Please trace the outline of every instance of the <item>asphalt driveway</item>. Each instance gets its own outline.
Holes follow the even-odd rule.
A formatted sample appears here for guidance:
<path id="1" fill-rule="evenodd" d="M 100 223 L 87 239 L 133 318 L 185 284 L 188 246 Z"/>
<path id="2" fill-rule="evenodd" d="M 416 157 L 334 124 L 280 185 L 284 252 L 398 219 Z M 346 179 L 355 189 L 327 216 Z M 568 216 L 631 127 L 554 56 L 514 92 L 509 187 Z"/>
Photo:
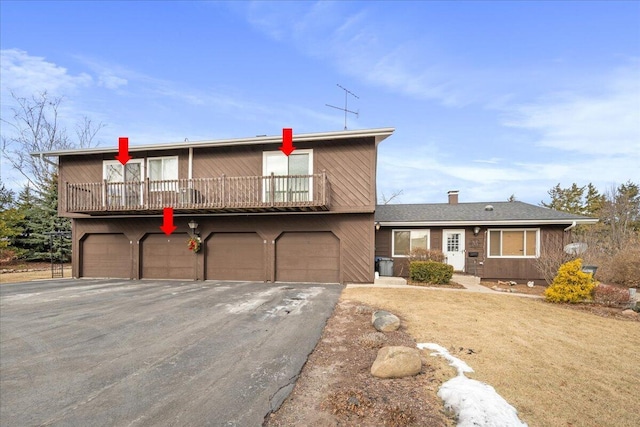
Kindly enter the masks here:
<path id="1" fill-rule="evenodd" d="M 277 407 L 290 391 L 308 355 L 314 348 L 342 290 L 340 285 L 292 284 L 272 284 L 244 282 L 141 281 L 101 280 L 62 280 L 0 285 L 0 426 L 48 425 L 99 426 L 177 425 L 260 426 L 266 414 Z"/>

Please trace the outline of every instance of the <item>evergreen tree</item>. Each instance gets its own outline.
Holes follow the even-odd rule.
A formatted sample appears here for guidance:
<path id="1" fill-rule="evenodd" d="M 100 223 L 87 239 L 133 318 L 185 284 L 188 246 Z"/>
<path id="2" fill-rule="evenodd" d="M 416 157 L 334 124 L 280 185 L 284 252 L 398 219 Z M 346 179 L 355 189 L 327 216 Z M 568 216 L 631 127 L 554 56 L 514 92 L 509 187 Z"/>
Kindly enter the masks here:
<path id="1" fill-rule="evenodd" d="M 67 237 L 64 238 L 54 237 L 53 242 L 53 248 L 50 248 L 51 244 L 51 237 L 46 233 L 53 232 L 71 232 L 71 221 L 67 218 L 62 218 L 58 216 L 58 198 L 57 175 L 55 174 L 42 185 L 43 193 L 37 200 L 34 206 L 33 213 L 34 214 L 29 223 L 30 231 L 28 241 L 32 246 L 29 251 L 28 260 L 49 260 L 52 252 L 54 261 L 61 261 L 66 262 L 70 260 L 71 252 L 71 240 Z"/>
<path id="2" fill-rule="evenodd" d="M 0 261 L 9 261 L 15 258 L 20 254 L 13 247 L 16 237 L 20 235 L 22 230 L 19 225 L 22 218 L 21 213 L 14 207 L 14 193 L 2 184 L 0 186 Z"/>
<path id="3" fill-rule="evenodd" d="M 20 193 L 16 202 L 16 209 L 20 212 L 21 216 L 18 224 L 20 228 L 20 233 L 16 238 L 14 244 L 18 252 L 19 257 L 25 259 L 34 259 L 33 254 L 37 252 L 41 252 L 45 250 L 41 243 L 33 234 L 33 224 L 35 219 L 39 213 L 36 208 L 38 201 L 31 187 L 27 184 Z"/>

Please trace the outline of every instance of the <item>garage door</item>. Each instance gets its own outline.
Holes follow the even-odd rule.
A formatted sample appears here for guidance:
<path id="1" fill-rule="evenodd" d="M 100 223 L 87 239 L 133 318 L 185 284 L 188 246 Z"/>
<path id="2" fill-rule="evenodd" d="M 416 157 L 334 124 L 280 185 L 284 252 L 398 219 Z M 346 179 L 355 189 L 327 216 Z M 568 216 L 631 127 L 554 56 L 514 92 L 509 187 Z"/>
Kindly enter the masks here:
<path id="1" fill-rule="evenodd" d="M 280 236 L 276 243 L 276 280 L 287 282 L 308 282 L 335 283 L 339 282 L 339 268 L 340 264 L 339 241 L 331 232 L 288 232 Z"/>
<path id="2" fill-rule="evenodd" d="M 167 279 L 195 279 L 195 269 L 196 255 L 191 251 L 189 251 L 187 246 L 188 236 L 186 233 L 175 233 L 168 236 L 164 234 L 148 234 L 141 242 L 142 247 L 141 256 L 141 278 Z"/>
<path id="3" fill-rule="evenodd" d="M 89 234 L 83 240 L 81 244 L 81 254 L 80 276 L 86 277 L 131 278 L 132 266 L 132 257 L 130 241 L 122 234 Z"/>
<path id="4" fill-rule="evenodd" d="M 265 249 L 263 240 L 257 233 L 215 233 L 206 241 L 206 278 L 210 280 L 266 281 L 265 267 Z"/>

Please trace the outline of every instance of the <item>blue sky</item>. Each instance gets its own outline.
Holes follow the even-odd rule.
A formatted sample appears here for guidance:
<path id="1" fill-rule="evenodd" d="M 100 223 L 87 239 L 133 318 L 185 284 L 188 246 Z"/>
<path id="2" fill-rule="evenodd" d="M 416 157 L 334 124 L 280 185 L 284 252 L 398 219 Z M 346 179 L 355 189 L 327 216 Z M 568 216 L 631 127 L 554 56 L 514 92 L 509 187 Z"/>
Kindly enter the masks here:
<path id="1" fill-rule="evenodd" d="M 61 119 L 70 132 L 83 114 L 106 125 L 98 135 L 102 145 L 117 145 L 117 136 L 128 136 L 131 144 L 140 144 L 281 134 L 283 127 L 291 127 L 297 133 L 343 130 L 344 115 L 324 104 L 344 105 L 344 93 L 335 84 L 340 84 L 360 96 L 349 100 L 349 108 L 361 113 L 348 119 L 348 129 L 395 127 L 397 132 L 378 147 L 378 192 L 386 195 L 403 190 L 396 203 L 445 202 L 447 190 L 460 190 L 460 202 L 506 200 L 512 193 L 521 201 L 538 204 L 558 182 L 564 187 L 592 182 L 603 192 L 629 180 L 640 183 L 640 2 L 471 2 L 100 2 L 0 2 L 2 56 L 0 82 L 3 118 L 10 118 L 10 88 L 23 97 L 42 90 L 65 97 Z M 14 189 L 22 185 L 19 176 L 2 160 L 2 180 Z"/>

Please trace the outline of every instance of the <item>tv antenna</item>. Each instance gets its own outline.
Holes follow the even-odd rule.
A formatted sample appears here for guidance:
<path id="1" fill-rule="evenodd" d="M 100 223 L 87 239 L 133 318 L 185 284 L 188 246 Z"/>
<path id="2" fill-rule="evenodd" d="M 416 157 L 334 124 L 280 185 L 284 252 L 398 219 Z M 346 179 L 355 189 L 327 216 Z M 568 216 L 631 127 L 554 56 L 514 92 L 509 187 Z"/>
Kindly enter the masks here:
<path id="1" fill-rule="evenodd" d="M 339 84 L 337 84 L 338 87 L 345 91 L 345 101 L 344 108 L 334 106 L 329 104 L 325 104 L 326 106 L 340 110 L 344 112 L 344 130 L 347 130 L 347 113 L 350 113 L 356 115 L 356 117 L 359 117 L 359 111 L 352 111 L 348 109 L 348 94 L 358 99 L 360 98 L 352 92 L 345 88 Z"/>

